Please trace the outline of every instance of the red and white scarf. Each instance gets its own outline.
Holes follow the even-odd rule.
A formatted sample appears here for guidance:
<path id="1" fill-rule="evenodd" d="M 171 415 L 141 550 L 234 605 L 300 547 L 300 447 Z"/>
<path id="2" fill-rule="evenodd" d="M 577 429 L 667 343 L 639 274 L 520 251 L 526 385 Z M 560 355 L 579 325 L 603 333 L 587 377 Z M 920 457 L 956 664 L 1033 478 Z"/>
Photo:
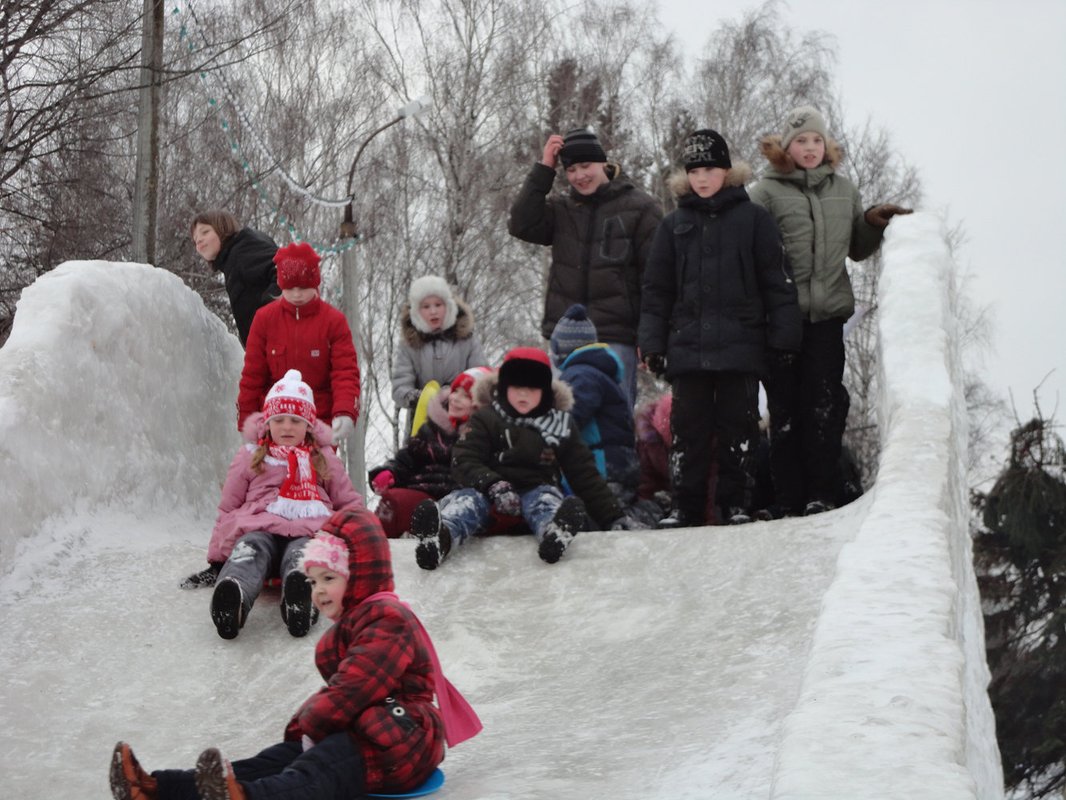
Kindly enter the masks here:
<path id="1" fill-rule="evenodd" d="M 304 518 L 328 516 L 330 512 L 320 498 L 317 481 L 317 475 L 311 462 L 311 448 L 307 446 L 290 446 L 269 444 L 269 456 L 288 465 L 288 473 L 279 490 L 279 497 L 268 505 L 266 510 L 290 520 Z"/>

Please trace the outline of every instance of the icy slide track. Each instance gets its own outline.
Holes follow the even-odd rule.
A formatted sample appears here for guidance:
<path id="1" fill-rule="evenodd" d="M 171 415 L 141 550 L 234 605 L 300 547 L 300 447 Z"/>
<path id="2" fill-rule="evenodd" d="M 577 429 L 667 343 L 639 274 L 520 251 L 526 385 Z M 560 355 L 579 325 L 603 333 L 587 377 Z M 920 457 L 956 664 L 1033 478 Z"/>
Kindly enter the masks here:
<path id="1" fill-rule="evenodd" d="M 477 707 L 487 727 L 483 735 L 448 754 L 442 800 L 582 798 L 776 798 L 1002 798 L 974 577 L 971 571 L 962 458 L 966 437 L 949 300 L 953 270 L 934 218 L 917 215 L 892 223 L 880 305 L 884 455 L 875 488 L 853 506 L 816 517 L 729 528 L 582 535 L 559 565 L 542 565 L 528 539 L 497 538 L 473 543 L 433 574 L 416 569 L 410 540 L 393 543 L 398 589 L 421 612 L 451 677 Z M 237 445 L 233 407 L 241 347 L 171 273 L 132 264 L 72 261 L 24 291 L 11 337 L 0 353 L 0 609 L 4 630 L 0 653 L 0 766 L 5 798 L 106 798 L 106 763 L 114 741 L 127 738 L 148 768 L 189 765 L 210 744 L 237 758 L 278 738 L 291 711 L 320 684 L 311 657 L 321 624 L 303 641 L 286 636 L 273 597 L 262 596 L 238 640 L 219 640 L 207 616 L 208 592 L 180 592 L 176 581 L 201 563 L 221 477 Z"/>

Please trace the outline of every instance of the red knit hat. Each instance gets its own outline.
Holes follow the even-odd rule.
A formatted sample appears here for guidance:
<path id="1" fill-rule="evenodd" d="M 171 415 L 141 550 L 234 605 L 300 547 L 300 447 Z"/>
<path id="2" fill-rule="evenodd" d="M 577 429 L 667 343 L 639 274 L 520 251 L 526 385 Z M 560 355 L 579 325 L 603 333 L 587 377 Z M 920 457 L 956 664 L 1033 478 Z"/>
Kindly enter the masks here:
<path id="1" fill-rule="evenodd" d="M 463 391 L 468 395 L 473 396 L 472 387 L 476 380 L 483 375 L 491 374 L 492 369 L 488 367 L 482 366 L 469 368 L 455 377 L 451 384 L 451 392 Z"/>
<path id="2" fill-rule="evenodd" d="M 309 386 L 303 381 L 301 372 L 297 370 L 288 370 L 282 379 L 275 383 L 266 396 L 263 407 L 263 416 L 267 421 L 274 416 L 287 415 L 302 418 L 310 425 L 314 425 L 316 418 L 316 411 L 313 392 Z"/>
<path id="3" fill-rule="evenodd" d="M 321 278 L 319 266 L 321 258 L 307 242 L 298 242 L 278 249 L 273 260 L 277 268 L 277 281 L 280 289 L 301 288 L 318 288 L 321 282 Z"/>

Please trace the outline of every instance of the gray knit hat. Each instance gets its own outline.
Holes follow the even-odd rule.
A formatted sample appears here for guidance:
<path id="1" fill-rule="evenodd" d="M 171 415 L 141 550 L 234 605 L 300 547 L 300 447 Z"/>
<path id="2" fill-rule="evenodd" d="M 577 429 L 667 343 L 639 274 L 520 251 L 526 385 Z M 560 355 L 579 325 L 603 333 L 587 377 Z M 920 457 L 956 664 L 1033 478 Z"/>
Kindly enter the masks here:
<path id="1" fill-rule="evenodd" d="M 810 132 L 817 133 L 824 139 L 828 139 L 827 127 L 823 116 L 818 110 L 811 106 L 801 106 L 790 111 L 786 118 L 786 122 L 782 136 L 782 147 L 787 149 L 793 139 L 801 133 Z"/>
<path id="2" fill-rule="evenodd" d="M 579 304 L 573 304 L 558 321 L 553 330 L 550 340 L 550 348 L 553 362 L 558 365 L 577 348 L 597 342 L 597 332 L 594 324 L 588 317 L 586 306 Z"/>

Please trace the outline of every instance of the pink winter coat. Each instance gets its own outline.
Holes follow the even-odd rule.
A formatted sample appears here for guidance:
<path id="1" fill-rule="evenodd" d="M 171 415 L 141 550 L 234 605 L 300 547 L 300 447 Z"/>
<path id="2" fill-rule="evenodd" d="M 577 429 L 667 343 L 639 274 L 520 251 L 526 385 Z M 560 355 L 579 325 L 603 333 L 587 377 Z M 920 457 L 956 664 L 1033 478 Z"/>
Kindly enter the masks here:
<path id="1" fill-rule="evenodd" d="M 250 466 L 264 423 L 261 412 L 248 417 L 243 430 L 247 442 L 238 452 L 230 465 L 222 491 L 218 514 L 209 545 L 208 562 L 225 562 L 240 536 L 253 531 L 262 531 L 292 538 L 310 536 L 319 530 L 329 515 L 291 520 L 267 511 L 266 507 L 276 499 L 287 474 L 287 465 L 271 461 L 269 457 L 261 463 L 262 472 L 256 473 Z M 319 498 L 330 511 L 364 509 L 363 499 L 354 488 L 342 463 L 332 450 L 332 431 L 324 422 L 316 421 L 314 428 L 315 439 L 328 465 L 329 477 L 324 481 L 319 477 Z"/>

